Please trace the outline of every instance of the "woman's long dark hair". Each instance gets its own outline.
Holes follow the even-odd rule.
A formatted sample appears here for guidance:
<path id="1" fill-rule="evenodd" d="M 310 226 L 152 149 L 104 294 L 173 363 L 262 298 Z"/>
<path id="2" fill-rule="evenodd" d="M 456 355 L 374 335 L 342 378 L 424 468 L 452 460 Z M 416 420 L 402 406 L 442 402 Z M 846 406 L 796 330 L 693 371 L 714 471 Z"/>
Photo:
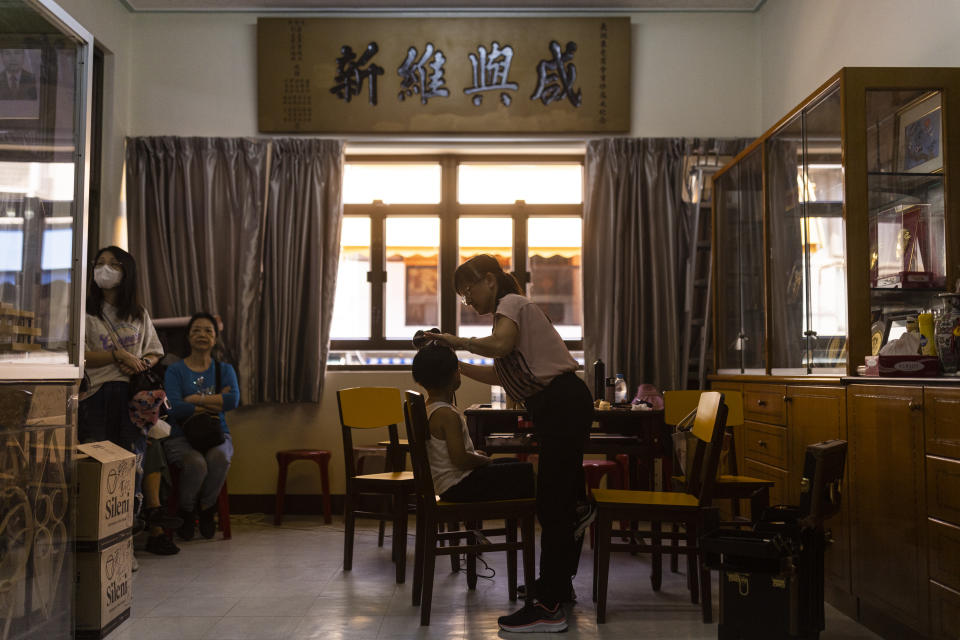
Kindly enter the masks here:
<path id="1" fill-rule="evenodd" d="M 117 318 L 131 320 L 139 318 L 143 314 L 143 309 L 139 302 L 136 286 L 137 274 L 135 260 L 129 253 L 116 246 L 107 246 L 99 250 L 93 260 L 93 266 L 102 254 L 109 251 L 120 263 L 123 269 L 123 278 L 118 286 L 119 292 Z M 92 273 L 95 267 L 91 266 L 86 304 L 86 313 L 102 319 L 103 291 L 96 283 Z"/>
<path id="2" fill-rule="evenodd" d="M 455 270 L 454 283 L 458 290 L 461 284 L 467 285 L 480 281 L 488 272 L 495 276 L 497 284 L 497 293 L 496 300 L 500 300 L 504 296 L 511 293 L 523 295 L 523 290 L 514 275 L 504 271 L 495 257 L 489 254 L 481 254 L 468 259 Z"/>

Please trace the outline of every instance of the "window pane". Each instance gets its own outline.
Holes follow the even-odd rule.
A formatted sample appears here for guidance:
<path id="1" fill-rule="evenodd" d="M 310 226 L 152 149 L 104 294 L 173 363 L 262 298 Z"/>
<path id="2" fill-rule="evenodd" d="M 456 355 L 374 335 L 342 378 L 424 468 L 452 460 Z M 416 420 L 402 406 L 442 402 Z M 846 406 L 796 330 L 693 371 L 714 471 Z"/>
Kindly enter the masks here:
<path id="1" fill-rule="evenodd" d="M 440 230 L 439 217 L 386 217 L 386 261 L 387 277 L 385 299 L 385 334 L 388 339 L 411 339 L 418 329 L 428 329 L 439 326 L 438 269 Z"/>
<path id="2" fill-rule="evenodd" d="M 367 281 L 367 274 L 370 269 L 370 248 L 371 226 L 369 217 L 345 216 L 342 221 L 340 254 L 334 308 L 331 330 L 331 339 L 370 339 L 370 306 L 371 300 L 370 285 Z"/>
<path id="3" fill-rule="evenodd" d="M 578 163 L 565 164 L 526 165 L 522 164 L 459 164 L 458 169 L 458 201 L 463 204 L 512 204 L 521 199 L 530 204 L 580 204 L 582 200 L 582 165 Z"/>
<path id="4" fill-rule="evenodd" d="M 511 258 L 513 245 L 513 219 L 508 217 L 463 217 L 458 220 L 459 256 L 459 265 L 477 254 L 490 254 L 496 257 L 504 271 L 512 271 L 513 267 Z M 464 336 L 489 334 L 492 329 L 492 318 L 490 314 L 480 316 L 470 307 L 458 304 L 458 320 L 459 333 Z"/>
<path id="5" fill-rule="evenodd" d="M 561 218 L 536 217 L 528 219 L 528 268 L 531 278 L 529 292 L 531 300 L 538 304 L 548 316 L 564 340 L 582 340 L 582 310 L 581 265 L 582 227 L 580 218 L 565 217 Z"/>
<path id="6" fill-rule="evenodd" d="M 441 166 L 435 163 L 405 164 L 394 163 L 389 164 L 346 163 L 344 168 L 343 191 L 343 204 L 369 204 L 378 199 L 386 204 L 435 204 L 441 201 Z"/>

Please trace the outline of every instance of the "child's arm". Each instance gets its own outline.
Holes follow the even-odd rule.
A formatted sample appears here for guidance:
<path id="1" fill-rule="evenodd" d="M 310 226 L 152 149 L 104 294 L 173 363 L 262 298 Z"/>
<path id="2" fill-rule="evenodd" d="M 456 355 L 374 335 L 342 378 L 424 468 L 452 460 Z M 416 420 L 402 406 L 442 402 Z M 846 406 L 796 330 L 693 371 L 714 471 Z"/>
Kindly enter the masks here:
<path id="1" fill-rule="evenodd" d="M 483 383 L 498 386 L 501 384 L 494 367 L 491 365 L 477 365 L 460 361 L 459 366 L 460 372 L 465 376 Z"/>
<path id="2" fill-rule="evenodd" d="M 444 408 L 436 411 L 430 416 L 430 432 L 435 437 L 441 437 L 446 443 L 451 462 L 458 468 L 464 470 L 470 470 L 484 465 L 490 462 L 490 458 L 466 450 L 459 416 L 452 410 Z"/>

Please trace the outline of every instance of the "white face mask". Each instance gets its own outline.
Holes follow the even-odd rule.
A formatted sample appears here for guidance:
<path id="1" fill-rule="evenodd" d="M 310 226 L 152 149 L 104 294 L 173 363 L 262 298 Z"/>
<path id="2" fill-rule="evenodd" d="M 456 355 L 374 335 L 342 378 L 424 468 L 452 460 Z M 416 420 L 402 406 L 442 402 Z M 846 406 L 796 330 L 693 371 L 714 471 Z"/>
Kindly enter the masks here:
<path id="1" fill-rule="evenodd" d="M 105 265 L 101 265 L 94 268 L 94 282 L 102 289 L 111 289 L 120 284 L 123 279 L 123 275 L 122 271 L 113 268 Z"/>

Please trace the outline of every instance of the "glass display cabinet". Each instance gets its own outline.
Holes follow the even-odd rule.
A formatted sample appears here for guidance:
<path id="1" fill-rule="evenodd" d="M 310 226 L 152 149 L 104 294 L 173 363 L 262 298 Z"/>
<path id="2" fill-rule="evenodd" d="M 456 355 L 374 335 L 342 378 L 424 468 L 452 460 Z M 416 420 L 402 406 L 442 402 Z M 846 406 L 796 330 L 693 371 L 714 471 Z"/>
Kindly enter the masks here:
<path id="1" fill-rule="evenodd" d="M 960 68 L 844 68 L 717 173 L 714 212 L 714 265 L 716 280 L 714 343 L 718 373 L 814 374 L 853 375 L 864 359 L 907 330 L 907 320 L 924 313 L 940 316 L 946 307 L 943 294 L 960 286 L 960 228 L 950 210 L 960 204 L 958 165 L 950 159 L 960 157 L 960 136 L 947 136 L 960 126 Z"/>
<path id="2" fill-rule="evenodd" d="M 1 638 L 73 638 L 73 589 L 75 578 L 73 531 L 73 476 L 78 384 L 82 374 L 88 156 L 93 37 L 56 5 L 45 1 L 4 1 L 0 26 L 0 567 Z"/>

